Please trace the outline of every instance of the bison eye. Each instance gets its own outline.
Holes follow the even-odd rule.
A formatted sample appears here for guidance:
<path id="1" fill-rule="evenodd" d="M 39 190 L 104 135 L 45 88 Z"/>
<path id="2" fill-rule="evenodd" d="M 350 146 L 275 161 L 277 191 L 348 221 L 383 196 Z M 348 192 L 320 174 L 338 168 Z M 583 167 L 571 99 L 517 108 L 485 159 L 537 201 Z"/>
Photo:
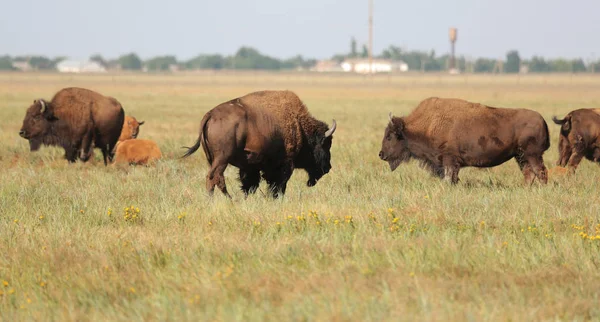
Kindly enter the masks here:
<path id="1" fill-rule="evenodd" d="M 387 138 L 388 141 L 392 141 L 390 140 L 392 139 L 390 135 L 388 135 Z"/>

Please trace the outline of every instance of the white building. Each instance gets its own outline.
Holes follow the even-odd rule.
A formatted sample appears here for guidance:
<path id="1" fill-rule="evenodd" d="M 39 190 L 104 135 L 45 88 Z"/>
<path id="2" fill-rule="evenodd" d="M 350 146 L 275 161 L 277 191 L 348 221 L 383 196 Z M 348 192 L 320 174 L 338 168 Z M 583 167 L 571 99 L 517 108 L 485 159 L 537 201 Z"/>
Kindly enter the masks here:
<path id="1" fill-rule="evenodd" d="M 21 61 L 17 62 L 12 62 L 12 67 L 20 71 L 29 71 L 33 70 L 32 66 L 30 65 L 28 61 Z"/>
<path id="2" fill-rule="evenodd" d="M 69 73 L 91 73 L 106 72 L 106 69 L 100 64 L 96 62 L 92 61 L 81 61 L 65 60 L 60 62 L 56 65 L 56 69 L 60 72 Z"/>
<path id="3" fill-rule="evenodd" d="M 404 72 L 408 71 L 408 65 L 401 61 L 395 61 L 379 59 L 373 59 L 372 64 L 372 68 L 374 73 L 386 72 Z M 365 74 L 371 72 L 370 63 L 368 59 L 349 59 L 344 61 L 341 65 L 342 69 L 346 72 L 352 72 L 361 73 Z"/>
<path id="4" fill-rule="evenodd" d="M 321 60 L 316 63 L 316 65 L 311 68 L 311 71 L 322 72 L 342 72 L 344 71 L 340 63 L 336 61 L 332 60 Z"/>

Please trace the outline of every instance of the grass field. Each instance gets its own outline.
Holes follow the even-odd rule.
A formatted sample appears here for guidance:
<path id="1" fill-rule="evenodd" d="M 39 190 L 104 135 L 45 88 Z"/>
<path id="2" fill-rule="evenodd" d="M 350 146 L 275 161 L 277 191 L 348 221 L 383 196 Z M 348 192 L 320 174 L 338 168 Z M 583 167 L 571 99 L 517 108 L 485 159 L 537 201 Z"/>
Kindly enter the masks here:
<path id="1" fill-rule="evenodd" d="M 449 186 L 412 163 L 400 166 L 394 173 L 378 157 L 388 112 L 402 116 L 428 96 L 458 97 L 495 106 L 530 108 L 540 112 L 549 123 L 553 146 L 544 155 L 546 166 L 552 169 L 557 159 L 558 128 L 549 118 L 582 107 L 600 107 L 600 77 L 560 75 L 532 76 L 415 75 L 367 78 L 359 76 L 260 73 L 172 75 L 74 75 L 0 73 L 0 321 L 32 320 L 78 321 L 95 320 L 217 320 L 319 320 L 323 321 L 372 320 L 482 321 L 489 320 L 600 320 L 600 236 L 600 190 L 600 167 L 584 160 L 574 177 L 551 175 L 548 185 L 526 187 L 515 160 L 491 169 L 462 169 L 458 186 Z M 333 117 L 339 122 L 332 146 L 332 171 L 313 188 L 307 188 L 305 172 L 295 171 L 283 201 L 266 198 L 264 183 L 257 194 L 244 201 L 235 168 L 226 170 L 228 188 L 233 195 L 233 203 L 217 192 L 211 201 L 205 192 L 206 160 L 201 150 L 186 160 L 177 159 L 196 140 L 202 115 L 220 102 L 261 89 L 291 89 L 303 99 L 314 116 L 330 124 Z M 49 147 L 30 154 L 26 141 L 17 135 L 27 108 L 35 98 L 51 98 L 56 91 L 69 85 L 90 88 L 119 99 L 128 113 L 146 122 L 139 136 L 157 141 L 165 157 L 156 167 L 103 167 L 98 151 L 92 163 L 68 165 L 61 150 Z"/>

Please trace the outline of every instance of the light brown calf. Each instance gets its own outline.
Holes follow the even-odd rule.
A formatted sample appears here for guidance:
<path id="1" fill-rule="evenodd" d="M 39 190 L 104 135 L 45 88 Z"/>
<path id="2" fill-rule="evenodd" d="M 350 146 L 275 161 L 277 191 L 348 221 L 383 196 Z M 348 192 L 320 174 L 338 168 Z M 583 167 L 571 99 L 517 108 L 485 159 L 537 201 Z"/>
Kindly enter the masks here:
<path id="1" fill-rule="evenodd" d="M 143 139 L 131 139 L 129 140 L 121 141 L 117 144 L 115 162 L 118 163 L 123 163 L 141 165 L 151 164 L 162 157 L 162 153 L 157 145 L 154 141 Z"/>

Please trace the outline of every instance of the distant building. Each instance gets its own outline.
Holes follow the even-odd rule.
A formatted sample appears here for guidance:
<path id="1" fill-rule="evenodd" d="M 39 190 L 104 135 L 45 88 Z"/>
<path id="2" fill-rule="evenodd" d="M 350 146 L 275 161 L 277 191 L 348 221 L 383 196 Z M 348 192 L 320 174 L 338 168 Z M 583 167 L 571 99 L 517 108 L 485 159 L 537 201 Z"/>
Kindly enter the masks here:
<path id="1" fill-rule="evenodd" d="M 344 71 L 340 63 L 336 61 L 332 60 L 321 60 L 323 61 L 319 61 L 309 70 L 313 71 L 320 72 L 342 72 Z"/>
<path id="2" fill-rule="evenodd" d="M 17 69 L 17 70 L 26 72 L 29 71 L 33 70 L 33 68 L 29 63 L 28 61 L 14 61 L 16 62 L 12 62 L 12 64 L 13 68 Z"/>
<path id="3" fill-rule="evenodd" d="M 395 61 L 380 59 L 372 59 L 372 68 L 374 73 L 387 72 L 387 73 L 394 72 L 405 72 L 409 69 L 407 64 L 401 61 Z M 366 59 L 346 59 L 341 65 L 343 71 L 348 72 L 365 73 L 369 73 L 371 70 L 370 60 Z"/>
<path id="4" fill-rule="evenodd" d="M 81 61 L 65 60 L 60 62 L 56 65 L 56 69 L 60 72 L 67 73 L 91 73 L 106 72 L 106 68 L 97 62 L 91 61 Z"/>

